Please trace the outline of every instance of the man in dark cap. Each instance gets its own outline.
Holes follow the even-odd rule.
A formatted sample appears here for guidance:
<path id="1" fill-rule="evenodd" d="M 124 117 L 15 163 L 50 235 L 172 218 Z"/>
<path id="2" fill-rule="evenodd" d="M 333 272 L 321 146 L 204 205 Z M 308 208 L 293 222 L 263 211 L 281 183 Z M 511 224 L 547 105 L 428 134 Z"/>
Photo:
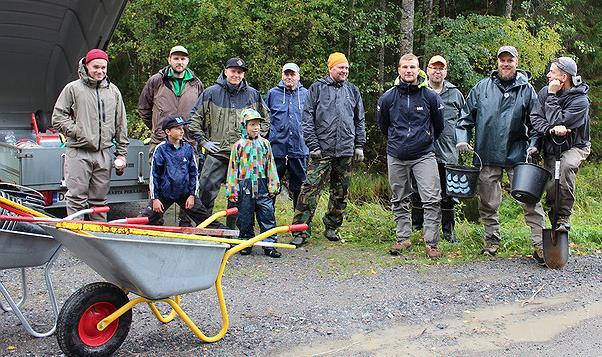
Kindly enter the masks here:
<path id="1" fill-rule="evenodd" d="M 59 96 L 55 105 L 52 118 L 53 125 L 66 139 L 66 151 L 64 167 L 67 192 L 65 197 L 68 216 L 83 209 L 106 205 L 110 184 L 111 172 L 114 158 L 116 169 L 123 169 L 126 162 L 127 148 L 129 142 L 127 138 L 127 124 L 125 106 L 119 89 L 107 79 L 108 54 L 99 49 L 92 49 L 79 62 L 79 79 L 68 83 Z M 91 220 L 106 220 L 106 213 L 89 214 Z M 116 149 L 113 151 L 114 141 Z"/>
<path id="2" fill-rule="evenodd" d="M 503 172 L 506 171 L 510 182 L 512 182 L 514 164 L 525 162 L 528 153 L 533 154 L 538 136 L 528 117 L 537 100 L 537 94 L 529 82 L 530 74 L 518 68 L 518 50 L 512 46 L 501 46 L 497 53 L 498 69 L 492 72 L 490 76 L 477 83 L 471 90 L 456 126 L 457 147 L 459 151 L 469 151 L 472 132 L 474 127 L 475 151 L 482 161 L 483 166 L 478 178 L 477 189 L 479 200 L 479 214 L 485 229 L 485 246 L 482 251 L 483 254 L 493 256 L 498 250 L 501 238 L 500 234 L 499 207 L 502 201 L 502 191 L 501 184 Z M 538 260 L 543 257 L 542 234 L 544 222 L 544 212 L 540 203 L 528 204 L 519 202 L 525 214 L 525 221 L 531 230 L 534 251 L 533 255 Z"/>
<path id="3" fill-rule="evenodd" d="M 199 97 L 191 112 L 191 123 L 189 129 L 197 144 L 205 148 L 207 155 L 200 177 L 199 196 L 202 202 L 209 211 L 213 210 L 214 202 L 219 192 L 220 185 L 225 182 L 231 147 L 240 137 L 239 121 L 242 110 L 248 108 L 256 109 L 266 120 L 261 122 L 261 135 L 266 137 L 269 126 L 269 112 L 259 92 L 254 88 L 248 85 L 244 78 L 247 70 L 247 64 L 242 58 L 234 57 L 226 61 L 224 70 L 219 75 L 215 84 L 207 88 Z M 234 221 L 231 217 L 228 221 L 229 228 L 234 228 Z"/>
<path id="4" fill-rule="evenodd" d="M 558 145 L 561 152 L 560 167 L 560 188 L 558 194 L 558 224 L 568 230 L 570 226 L 570 217 L 575 199 L 575 185 L 576 175 L 580 165 L 589 155 L 591 151 L 590 124 L 589 112 L 590 102 L 588 95 L 589 88 L 577 74 L 577 65 L 571 57 L 560 57 L 552 62 L 547 76 L 549 84 L 541 89 L 538 94 L 538 100 L 530 117 L 533 126 L 543 137 L 543 151 L 545 167 L 553 173 L 555 166 L 555 151 Z M 549 215 L 551 222 L 554 216 L 554 185 L 550 182 L 546 191 L 546 204 L 549 210 Z"/>

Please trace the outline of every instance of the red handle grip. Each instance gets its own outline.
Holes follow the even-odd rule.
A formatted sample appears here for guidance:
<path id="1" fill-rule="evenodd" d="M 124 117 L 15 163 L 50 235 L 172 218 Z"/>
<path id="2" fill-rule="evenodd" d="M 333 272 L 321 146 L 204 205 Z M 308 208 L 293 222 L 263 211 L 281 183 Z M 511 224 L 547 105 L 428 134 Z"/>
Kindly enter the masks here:
<path id="1" fill-rule="evenodd" d="M 125 221 L 126 224 L 148 224 L 149 220 L 149 218 L 147 217 L 134 217 L 130 218 L 126 218 Z"/>
<path id="2" fill-rule="evenodd" d="M 26 216 L 14 216 L 0 215 L 0 221 L 10 221 L 29 222 L 34 222 L 38 221 L 34 218 L 36 217 Z"/>
<path id="3" fill-rule="evenodd" d="M 238 208 L 236 207 L 232 207 L 234 208 L 230 208 L 226 210 L 226 216 L 228 216 L 233 215 L 238 213 Z"/>
<path id="4" fill-rule="evenodd" d="M 303 223 L 304 224 L 299 224 L 289 225 L 289 232 L 304 231 L 308 230 L 308 228 L 309 228 L 307 224 Z"/>
<path id="5" fill-rule="evenodd" d="M 101 206 L 97 207 L 93 207 L 91 208 L 93 213 L 105 213 L 110 211 L 110 207 L 108 206 Z"/>

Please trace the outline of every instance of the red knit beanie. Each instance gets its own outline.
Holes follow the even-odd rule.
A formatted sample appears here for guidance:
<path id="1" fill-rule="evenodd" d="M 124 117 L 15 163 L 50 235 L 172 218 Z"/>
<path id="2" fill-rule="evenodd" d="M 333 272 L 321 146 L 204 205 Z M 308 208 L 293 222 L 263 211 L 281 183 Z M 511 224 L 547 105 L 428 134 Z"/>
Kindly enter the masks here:
<path id="1" fill-rule="evenodd" d="M 98 59 L 103 59 L 107 61 L 108 63 L 109 59 L 107 53 L 102 50 L 98 49 L 91 49 L 86 55 L 85 59 L 85 63 L 88 63 L 93 60 Z"/>

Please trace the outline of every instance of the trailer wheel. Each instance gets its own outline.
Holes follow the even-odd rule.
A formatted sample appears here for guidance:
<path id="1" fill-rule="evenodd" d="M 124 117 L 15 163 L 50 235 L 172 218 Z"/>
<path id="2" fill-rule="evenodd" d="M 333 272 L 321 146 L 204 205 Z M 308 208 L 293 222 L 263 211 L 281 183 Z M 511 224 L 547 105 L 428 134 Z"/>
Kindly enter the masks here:
<path id="1" fill-rule="evenodd" d="M 59 345 L 66 356 L 108 356 L 114 353 L 121 345 L 127 336 L 131 324 L 132 314 L 130 309 L 101 332 L 96 327 L 97 323 L 124 305 L 129 301 L 124 291 L 112 284 L 104 282 L 97 282 L 85 286 L 77 291 L 68 298 L 60 312 L 58 319 L 56 332 Z"/>

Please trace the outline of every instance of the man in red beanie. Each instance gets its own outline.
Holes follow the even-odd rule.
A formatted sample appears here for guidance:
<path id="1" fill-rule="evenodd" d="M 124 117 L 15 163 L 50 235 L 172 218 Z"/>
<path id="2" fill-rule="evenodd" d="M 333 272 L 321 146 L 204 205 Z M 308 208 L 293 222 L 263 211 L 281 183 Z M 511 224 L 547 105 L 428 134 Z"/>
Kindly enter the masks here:
<path id="1" fill-rule="evenodd" d="M 66 137 L 65 178 L 68 190 L 65 196 L 68 214 L 90 207 L 107 205 L 106 197 L 109 191 L 112 165 L 114 159 L 118 169 L 123 170 L 125 166 L 128 145 L 126 112 L 120 90 L 107 79 L 108 54 L 99 49 L 92 49 L 79 62 L 79 79 L 68 83 L 59 96 L 55 105 L 51 123 Z M 106 214 L 89 215 L 91 220 L 106 220 Z M 113 151 L 113 140 L 117 145 Z"/>

